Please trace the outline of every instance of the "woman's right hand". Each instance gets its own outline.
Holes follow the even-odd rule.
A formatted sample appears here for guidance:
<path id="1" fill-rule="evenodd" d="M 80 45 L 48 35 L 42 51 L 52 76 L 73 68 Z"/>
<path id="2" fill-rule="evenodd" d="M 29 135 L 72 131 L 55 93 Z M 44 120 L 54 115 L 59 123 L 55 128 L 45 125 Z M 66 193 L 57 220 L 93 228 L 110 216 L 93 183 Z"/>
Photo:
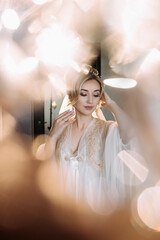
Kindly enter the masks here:
<path id="1" fill-rule="evenodd" d="M 75 111 L 73 110 L 67 110 L 56 117 L 50 131 L 50 137 L 54 138 L 56 140 L 59 138 L 65 128 L 66 127 L 75 121 L 75 119 L 76 118 L 72 119 L 75 114 Z"/>

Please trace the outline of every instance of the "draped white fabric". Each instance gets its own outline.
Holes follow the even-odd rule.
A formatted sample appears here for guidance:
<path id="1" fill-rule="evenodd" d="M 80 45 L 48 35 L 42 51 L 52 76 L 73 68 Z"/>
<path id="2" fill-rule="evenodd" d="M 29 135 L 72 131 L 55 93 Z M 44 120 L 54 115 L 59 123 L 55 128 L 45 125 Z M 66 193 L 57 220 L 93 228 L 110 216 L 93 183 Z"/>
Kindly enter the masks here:
<path id="1" fill-rule="evenodd" d="M 118 204 L 122 202 L 132 194 L 132 189 L 136 182 L 136 181 L 140 182 L 138 178 L 133 171 L 133 168 L 128 167 L 125 162 L 119 155 L 119 153 L 126 151 L 130 156 L 130 148 L 131 144 L 123 144 L 123 143 L 120 137 L 118 127 L 116 122 L 106 122 L 102 120 L 94 118 L 86 129 L 80 141 L 77 152 L 73 154 L 70 146 L 72 126 L 68 126 L 57 144 L 57 157 L 59 160 L 59 167 L 64 184 L 66 192 L 74 196 L 76 200 L 83 200 L 95 210 L 101 213 L 113 209 Z"/>

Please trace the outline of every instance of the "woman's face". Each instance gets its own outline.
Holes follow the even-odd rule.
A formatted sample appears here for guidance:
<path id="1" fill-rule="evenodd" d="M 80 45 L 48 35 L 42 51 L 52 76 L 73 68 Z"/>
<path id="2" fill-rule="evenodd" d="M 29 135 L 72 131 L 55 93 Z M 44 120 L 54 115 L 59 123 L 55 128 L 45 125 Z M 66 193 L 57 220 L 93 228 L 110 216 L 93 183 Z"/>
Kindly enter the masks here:
<path id="1" fill-rule="evenodd" d="M 97 80 L 92 79 L 94 80 L 88 80 L 83 83 L 81 87 L 77 102 L 76 102 L 74 106 L 75 106 L 76 111 L 84 115 L 91 115 L 92 113 L 96 108 L 99 102 L 101 93 L 100 90 L 100 85 Z"/>

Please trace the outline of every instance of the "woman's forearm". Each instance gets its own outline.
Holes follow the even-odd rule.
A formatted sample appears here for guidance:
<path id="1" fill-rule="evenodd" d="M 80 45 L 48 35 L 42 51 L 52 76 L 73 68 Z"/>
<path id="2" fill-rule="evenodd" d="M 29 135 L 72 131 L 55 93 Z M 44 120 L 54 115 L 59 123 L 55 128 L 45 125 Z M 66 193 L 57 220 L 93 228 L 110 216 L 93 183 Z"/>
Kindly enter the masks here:
<path id="1" fill-rule="evenodd" d="M 56 148 L 57 140 L 53 138 L 55 137 L 49 135 L 46 142 L 44 152 L 45 150 L 45 156 L 46 154 L 47 158 L 54 160 L 56 160 Z"/>
<path id="2" fill-rule="evenodd" d="M 112 101 L 111 100 L 110 109 L 114 115 L 116 120 L 118 124 L 120 135 L 120 136 L 125 144 L 126 143 L 133 137 L 133 128 L 131 128 L 131 120 L 126 112 L 118 106 L 116 102 Z"/>

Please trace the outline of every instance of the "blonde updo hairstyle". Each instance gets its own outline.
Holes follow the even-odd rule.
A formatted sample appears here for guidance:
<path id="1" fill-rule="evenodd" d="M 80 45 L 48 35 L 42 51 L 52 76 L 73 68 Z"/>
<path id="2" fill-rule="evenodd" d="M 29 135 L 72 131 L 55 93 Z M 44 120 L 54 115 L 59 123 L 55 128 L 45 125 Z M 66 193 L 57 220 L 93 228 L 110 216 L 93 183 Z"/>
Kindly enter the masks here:
<path id="1" fill-rule="evenodd" d="M 88 65 L 85 64 L 85 65 L 82 69 L 81 73 L 79 75 L 77 80 L 72 81 L 72 83 L 70 87 L 70 90 L 68 90 L 69 105 L 70 103 L 73 107 L 76 102 L 77 102 L 81 87 L 82 86 L 84 82 L 91 80 L 95 80 L 99 83 L 100 87 L 100 98 L 99 107 L 101 104 L 103 100 L 104 102 L 104 88 L 103 83 L 101 79 L 98 75 L 98 71 L 94 68 L 92 66 Z"/>

